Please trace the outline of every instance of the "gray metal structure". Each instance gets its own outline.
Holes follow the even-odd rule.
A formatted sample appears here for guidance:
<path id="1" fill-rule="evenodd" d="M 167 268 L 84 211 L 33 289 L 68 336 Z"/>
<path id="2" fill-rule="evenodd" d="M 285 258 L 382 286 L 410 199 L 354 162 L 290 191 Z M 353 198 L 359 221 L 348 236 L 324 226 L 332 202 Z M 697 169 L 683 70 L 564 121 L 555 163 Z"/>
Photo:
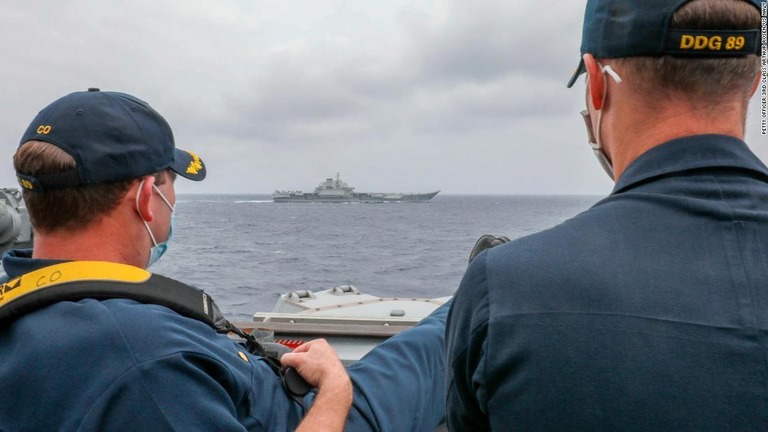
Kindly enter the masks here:
<path id="1" fill-rule="evenodd" d="M 336 203 L 356 202 L 371 203 L 396 202 L 423 202 L 428 201 L 436 196 L 441 191 L 437 191 L 426 193 L 405 193 L 371 192 L 354 192 L 355 187 L 350 187 L 347 183 L 341 180 L 337 172 L 336 179 L 328 178 L 319 184 L 312 193 L 305 193 L 301 191 L 275 191 L 272 196 L 274 202 L 308 203 L 313 202 Z"/>
<path id="2" fill-rule="evenodd" d="M 22 198 L 21 193 L 18 189 L 8 188 L 0 188 L 0 253 L 4 252 L 12 248 L 21 248 L 32 247 L 33 239 L 33 234 L 26 207 Z"/>
<path id="3" fill-rule="evenodd" d="M 306 290 L 294 291 L 281 295 L 273 311 L 256 313 L 252 323 L 241 323 L 246 327 L 255 327 L 268 338 L 293 348 L 302 342 L 318 338 L 325 338 L 336 350 L 343 363 L 348 364 L 354 363 L 379 343 L 389 337 L 414 326 L 438 307 L 448 301 L 451 297 L 429 298 L 382 298 L 360 292 L 357 288 L 351 285 L 343 285 L 316 292 Z"/>

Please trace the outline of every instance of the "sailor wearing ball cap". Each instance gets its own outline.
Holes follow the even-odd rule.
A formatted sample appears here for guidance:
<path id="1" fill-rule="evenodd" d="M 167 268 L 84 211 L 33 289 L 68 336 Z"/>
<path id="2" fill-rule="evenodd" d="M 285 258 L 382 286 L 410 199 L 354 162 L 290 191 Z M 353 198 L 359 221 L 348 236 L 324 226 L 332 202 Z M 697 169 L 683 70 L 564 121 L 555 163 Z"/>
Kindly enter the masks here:
<path id="1" fill-rule="evenodd" d="M 589 210 L 549 230 L 490 248 L 474 257 L 457 292 L 447 327 L 448 423 L 450 430 L 545 431 L 746 431 L 767 430 L 768 390 L 765 381 L 768 347 L 768 170 L 744 142 L 747 105 L 759 81 L 760 3 L 755 0 L 588 0 L 584 20 L 580 62 L 568 85 L 586 72 L 586 122 L 590 144 L 605 170 L 616 183 L 612 193 Z"/>

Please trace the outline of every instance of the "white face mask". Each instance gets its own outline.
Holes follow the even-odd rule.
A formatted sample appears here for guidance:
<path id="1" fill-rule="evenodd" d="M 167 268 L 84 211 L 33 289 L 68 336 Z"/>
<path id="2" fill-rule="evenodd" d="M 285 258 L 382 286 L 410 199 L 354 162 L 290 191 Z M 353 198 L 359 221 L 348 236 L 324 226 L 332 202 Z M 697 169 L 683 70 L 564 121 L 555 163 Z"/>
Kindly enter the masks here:
<path id="1" fill-rule="evenodd" d="M 142 217 L 140 211 L 139 213 L 149 234 L 154 246 L 150 250 L 150 255 L 146 268 L 148 268 L 160 259 L 168 248 L 168 246 L 172 239 L 173 233 L 173 228 L 175 216 L 175 209 L 155 185 L 152 186 L 171 211 L 171 220 L 168 237 L 163 243 L 157 243 L 155 238 L 147 222 Z M 136 200 L 136 209 L 139 210 L 139 196 L 137 193 Z M 140 191 L 145 181 L 142 180 L 139 186 Z"/>
<path id="2" fill-rule="evenodd" d="M 603 150 L 601 140 L 601 125 L 603 109 L 607 96 L 607 85 L 605 85 L 603 91 L 601 108 L 598 112 L 597 125 L 597 134 L 593 129 L 591 120 L 591 116 L 587 109 L 580 112 L 586 124 L 589 144 L 602 167 L 612 180 L 614 177 L 612 163 Z M 617 84 L 623 82 L 620 77 L 609 65 L 601 67 L 602 73 L 609 75 Z"/>

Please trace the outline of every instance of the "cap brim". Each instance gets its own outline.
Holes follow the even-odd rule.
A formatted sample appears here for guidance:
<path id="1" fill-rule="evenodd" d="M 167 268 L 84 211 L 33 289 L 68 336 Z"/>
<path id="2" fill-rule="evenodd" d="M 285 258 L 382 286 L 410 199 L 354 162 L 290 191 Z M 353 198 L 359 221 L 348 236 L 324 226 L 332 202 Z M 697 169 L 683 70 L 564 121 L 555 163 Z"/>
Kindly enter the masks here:
<path id="1" fill-rule="evenodd" d="M 206 168 L 204 163 L 200 157 L 194 153 L 176 148 L 175 151 L 175 159 L 173 163 L 169 168 L 181 176 L 194 181 L 202 181 L 206 176 Z"/>
<path id="2" fill-rule="evenodd" d="M 567 85 L 567 88 L 571 88 L 580 75 L 586 72 L 586 70 L 583 58 L 582 58 L 579 63 L 577 67 L 569 81 Z"/>

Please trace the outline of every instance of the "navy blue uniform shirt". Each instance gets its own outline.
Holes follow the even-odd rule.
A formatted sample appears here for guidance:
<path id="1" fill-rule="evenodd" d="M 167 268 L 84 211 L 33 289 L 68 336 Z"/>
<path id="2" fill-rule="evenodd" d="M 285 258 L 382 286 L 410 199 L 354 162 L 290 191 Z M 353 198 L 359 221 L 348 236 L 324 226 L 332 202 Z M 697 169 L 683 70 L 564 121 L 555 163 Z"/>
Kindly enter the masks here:
<path id="1" fill-rule="evenodd" d="M 477 257 L 469 266 L 454 300 L 447 327 L 448 425 L 455 431 L 755 431 L 768 429 L 768 399 L 766 330 L 768 326 L 768 170 L 741 140 L 725 136 L 703 135 L 674 140 L 649 150 L 632 163 L 623 174 L 611 195 L 588 210 L 554 228 L 490 249 Z"/>
<path id="2" fill-rule="evenodd" d="M 165 307 L 121 299 L 103 300 L 84 299 L 77 302 L 65 301 L 28 313 L 0 332 L 0 431 L 287 431 L 295 429 L 305 412 L 286 392 L 279 377 L 260 359 L 245 353 L 242 347 L 202 322 L 182 316 Z M 354 386 L 354 398 L 345 429 L 349 431 L 432 432 L 444 417 L 444 346 L 445 324 L 449 303 L 439 308 L 415 327 L 386 340 L 347 370 Z M 31 259 L 31 251 L 16 250 L 3 256 L 3 268 L 13 278 L 60 261 Z M 310 407 L 314 392 L 305 398 L 305 405 Z"/>
<path id="3" fill-rule="evenodd" d="M 259 358 L 245 354 L 243 348 L 202 322 L 182 316 L 162 306 L 142 304 L 131 300 L 117 299 L 100 301 L 85 299 L 77 302 L 60 302 L 20 317 L 8 328 L 0 332 L 0 379 L 3 389 L 0 393 L 0 430 L 5 431 L 202 431 L 287 430 L 297 427 L 304 410 L 286 395 L 279 377 Z M 11 278 L 60 261 L 32 259 L 30 251 L 12 251 L 4 257 L 3 267 Z"/>

